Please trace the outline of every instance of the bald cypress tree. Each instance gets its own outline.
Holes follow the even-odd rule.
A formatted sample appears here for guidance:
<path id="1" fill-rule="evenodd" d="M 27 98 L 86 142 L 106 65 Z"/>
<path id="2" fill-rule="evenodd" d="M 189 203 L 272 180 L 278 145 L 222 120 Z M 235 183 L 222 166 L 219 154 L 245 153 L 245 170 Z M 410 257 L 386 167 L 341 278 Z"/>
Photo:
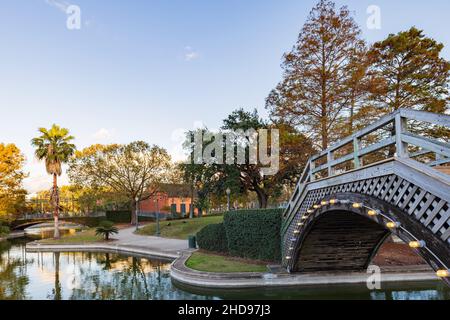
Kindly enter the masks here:
<path id="1" fill-rule="evenodd" d="M 321 149 L 325 149 L 342 134 L 342 127 L 338 125 L 346 122 L 352 107 L 358 106 L 356 99 L 361 98 L 359 84 L 366 71 L 356 68 L 366 45 L 360 37 L 361 32 L 346 6 L 336 10 L 334 2 L 321 0 L 312 10 L 299 35 L 298 40 L 291 52 L 284 54 L 282 66 L 284 73 L 283 79 L 270 94 L 266 101 L 266 106 L 270 111 L 272 117 L 288 121 L 312 137 L 315 142 Z"/>
<path id="2" fill-rule="evenodd" d="M 389 35 L 385 40 L 375 43 L 369 52 L 370 67 L 369 72 L 375 80 L 371 89 L 371 101 L 378 114 L 389 113 L 401 108 L 408 108 L 439 113 L 445 112 L 449 98 L 449 90 L 448 83 L 450 63 L 440 56 L 444 46 L 433 39 L 425 36 L 422 30 L 413 27 L 407 31 Z"/>

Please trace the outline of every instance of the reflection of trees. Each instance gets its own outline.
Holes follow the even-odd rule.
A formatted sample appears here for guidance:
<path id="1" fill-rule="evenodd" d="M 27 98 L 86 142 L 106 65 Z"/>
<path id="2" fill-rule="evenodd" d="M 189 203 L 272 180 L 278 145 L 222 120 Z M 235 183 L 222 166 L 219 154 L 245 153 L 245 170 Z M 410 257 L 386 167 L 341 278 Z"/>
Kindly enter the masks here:
<path id="1" fill-rule="evenodd" d="M 108 269 L 110 272 L 106 273 L 101 270 L 87 266 L 83 266 L 80 271 L 79 288 L 74 289 L 70 298 L 78 300 L 91 299 L 100 300 L 152 300 L 193 298 L 191 294 L 179 291 L 172 286 L 170 276 L 167 269 L 165 267 L 166 263 L 133 257 L 131 258 L 126 258 L 104 254 L 101 263 L 104 267 L 109 264 Z"/>
<path id="2" fill-rule="evenodd" d="M 12 257 L 10 256 L 11 244 L 9 241 L 0 242 L 0 300 L 18 300 L 27 299 L 26 290 L 29 280 L 26 271 L 27 260 L 23 258 Z"/>

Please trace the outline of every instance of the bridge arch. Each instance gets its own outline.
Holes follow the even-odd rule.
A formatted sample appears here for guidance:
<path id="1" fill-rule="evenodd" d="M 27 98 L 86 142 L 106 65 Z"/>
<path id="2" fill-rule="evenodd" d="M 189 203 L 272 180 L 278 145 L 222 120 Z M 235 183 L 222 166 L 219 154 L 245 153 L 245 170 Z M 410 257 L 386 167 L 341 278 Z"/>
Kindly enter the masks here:
<path id="1" fill-rule="evenodd" d="M 447 250 L 443 250 L 446 246 L 442 239 L 437 239 L 430 229 L 425 228 L 416 220 L 402 210 L 380 199 L 354 193 L 338 193 L 331 196 L 325 197 L 314 205 L 307 214 L 300 217 L 295 222 L 296 227 L 293 233 L 295 240 L 290 246 L 288 268 L 291 272 L 306 271 L 345 270 L 360 271 L 366 269 L 387 237 L 393 233 L 405 242 L 418 247 L 412 248 L 435 270 L 440 270 L 450 264 L 450 257 Z M 300 235 L 297 239 L 294 234 Z"/>

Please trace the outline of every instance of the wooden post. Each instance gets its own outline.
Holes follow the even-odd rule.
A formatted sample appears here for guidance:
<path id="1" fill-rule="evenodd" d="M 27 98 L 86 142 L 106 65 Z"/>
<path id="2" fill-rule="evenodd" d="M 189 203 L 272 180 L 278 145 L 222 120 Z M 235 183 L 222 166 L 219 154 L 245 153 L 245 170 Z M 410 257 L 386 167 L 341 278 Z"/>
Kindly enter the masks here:
<path id="1" fill-rule="evenodd" d="M 359 156 L 360 142 L 358 137 L 356 137 L 353 139 L 354 155 L 354 165 L 355 169 L 360 167 L 360 160 Z"/>
<path id="2" fill-rule="evenodd" d="M 408 144 L 402 141 L 402 134 L 407 131 L 406 130 L 406 118 L 402 117 L 400 113 L 395 116 L 395 124 L 396 146 L 396 153 L 397 157 L 402 158 L 408 158 Z"/>
<path id="3" fill-rule="evenodd" d="M 330 176 L 334 175 L 334 171 L 332 165 L 331 167 L 331 163 L 333 160 L 333 153 L 330 151 L 328 151 L 327 156 L 328 173 L 328 177 L 332 177 Z"/>
<path id="4" fill-rule="evenodd" d="M 314 160 L 311 160 L 310 163 L 310 181 L 315 181 L 315 173 L 314 175 L 313 171 L 315 168 L 315 164 Z"/>

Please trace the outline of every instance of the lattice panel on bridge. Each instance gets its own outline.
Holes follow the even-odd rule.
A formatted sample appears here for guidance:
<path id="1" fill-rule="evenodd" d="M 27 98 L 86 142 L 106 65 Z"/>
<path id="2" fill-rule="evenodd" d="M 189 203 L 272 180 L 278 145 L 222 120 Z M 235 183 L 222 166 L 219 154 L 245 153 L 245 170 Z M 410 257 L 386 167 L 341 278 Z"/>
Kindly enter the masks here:
<path id="1" fill-rule="evenodd" d="M 323 198 L 339 193 L 356 193 L 363 194 L 380 199 L 400 209 L 411 217 L 419 222 L 437 236 L 450 245 L 450 204 L 427 191 L 422 189 L 410 182 L 396 175 L 388 175 L 322 188 L 308 192 L 297 213 L 289 226 L 285 235 L 283 252 L 289 254 L 292 250 L 296 246 L 298 239 L 294 232 L 297 228 L 297 223 L 300 223 L 303 215 L 315 204 L 319 203 Z M 289 264 L 294 264 L 293 260 Z"/>

